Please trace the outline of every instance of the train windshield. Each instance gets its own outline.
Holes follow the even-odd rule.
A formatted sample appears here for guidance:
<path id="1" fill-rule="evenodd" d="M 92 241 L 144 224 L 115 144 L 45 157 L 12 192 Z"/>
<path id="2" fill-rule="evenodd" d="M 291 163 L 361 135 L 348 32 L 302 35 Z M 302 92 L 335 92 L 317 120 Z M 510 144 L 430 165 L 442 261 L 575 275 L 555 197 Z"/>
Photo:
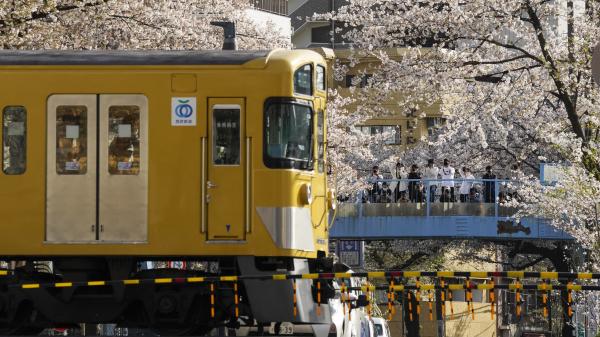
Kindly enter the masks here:
<path id="1" fill-rule="evenodd" d="M 272 168 L 286 168 L 306 170 L 312 170 L 312 141 L 313 136 L 312 127 L 312 109 L 310 106 L 291 102 L 278 102 L 268 104 L 265 114 L 265 166 Z"/>

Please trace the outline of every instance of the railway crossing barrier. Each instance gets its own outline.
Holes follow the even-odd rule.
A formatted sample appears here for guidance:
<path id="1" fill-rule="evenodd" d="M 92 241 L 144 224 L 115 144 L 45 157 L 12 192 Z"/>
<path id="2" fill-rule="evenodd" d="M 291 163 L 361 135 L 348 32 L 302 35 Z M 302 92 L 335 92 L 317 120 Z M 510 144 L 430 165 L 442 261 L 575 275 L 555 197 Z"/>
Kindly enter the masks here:
<path id="1" fill-rule="evenodd" d="M 567 291 L 568 316 L 572 317 L 573 292 L 592 291 L 600 291 L 600 273 L 576 272 L 545 272 L 511 271 L 492 272 L 480 271 L 403 271 L 393 270 L 389 271 L 289 274 L 192 277 L 112 280 L 102 281 L 87 281 L 36 283 L 6 283 L 7 288 L 19 288 L 25 290 L 33 290 L 43 288 L 59 288 L 113 286 L 117 285 L 132 286 L 159 284 L 191 285 L 208 282 L 210 291 L 211 318 L 215 316 L 215 284 L 228 283 L 233 285 L 236 318 L 239 314 L 238 282 L 248 280 L 281 281 L 292 280 L 294 317 L 297 313 L 296 280 L 313 280 L 317 294 L 317 314 L 321 314 L 322 281 L 337 280 L 342 283 L 339 288 L 344 314 L 349 313 L 353 306 L 350 292 L 358 291 L 365 295 L 363 304 L 370 315 L 372 306 L 376 304 L 374 292 L 378 290 L 387 292 L 388 320 L 395 311 L 398 299 L 403 299 L 405 294 L 408 298 L 408 308 L 410 320 L 413 320 L 413 311 L 418 315 L 420 314 L 422 298 L 426 296 L 429 307 L 429 316 L 432 320 L 432 305 L 434 292 L 439 292 L 442 303 L 442 311 L 445 317 L 447 304 L 454 315 L 452 291 L 464 291 L 467 309 L 474 320 L 475 316 L 472 291 L 477 290 L 487 290 L 492 320 L 497 310 L 494 290 L 511 290 L 516 292 L 515 308 L 517 318 L 521 315 L 524 291 L 536 291 L 542 293 L 544 308 L 544 317 L 548 315 L 550 303 L 547 296 L 554 291 Z M 364 284 L 358 286 L 347 286 L 345 282 L 355 278 L 362 279 Z M 0 280 L 10 275 L 9 270 L 0 270 Z M 504 283 L 495 283 L 494 277 L 512 280 Z M 435 283 L 421 283 L 422 278 L 435 279 Z M 537 279 L 535 283 L 523 283 L 527 279 Z M 480 282 L 484 280 L 490 283 L 475 283 L 474 279 Z M 379 284 L 371 282 L 379 279 Z M 416 304 L 413 309 L 413 297 Z"/>

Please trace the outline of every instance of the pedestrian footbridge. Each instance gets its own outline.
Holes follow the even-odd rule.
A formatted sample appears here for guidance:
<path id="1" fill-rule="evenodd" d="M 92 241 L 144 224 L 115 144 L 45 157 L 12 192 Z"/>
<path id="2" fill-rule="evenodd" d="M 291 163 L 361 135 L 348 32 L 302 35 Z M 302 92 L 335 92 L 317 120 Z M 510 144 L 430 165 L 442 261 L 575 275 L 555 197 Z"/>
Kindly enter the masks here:
<path id="1" fill-rule="evenodd" d="M 551 226 L 549 220 L 538 218 L 525 218 L 518 221 L 510 217 L 516 213 L 516 209 L 503 206 L 501 202 L 440 202 L 435 197 L 433 202 L 424 197 L 418 202 L 365 202 L 348 202 L 339 204 L 329 237 L 334 240 L 375 240 L 398 239 L 474 239 L 497 240 L 573 240 L 571 236 L 566 233 Z M 496 181 L 495 200 L 502 200 L 502 184 Z M 431 185 L 428 181 L 423 185 Z"/>

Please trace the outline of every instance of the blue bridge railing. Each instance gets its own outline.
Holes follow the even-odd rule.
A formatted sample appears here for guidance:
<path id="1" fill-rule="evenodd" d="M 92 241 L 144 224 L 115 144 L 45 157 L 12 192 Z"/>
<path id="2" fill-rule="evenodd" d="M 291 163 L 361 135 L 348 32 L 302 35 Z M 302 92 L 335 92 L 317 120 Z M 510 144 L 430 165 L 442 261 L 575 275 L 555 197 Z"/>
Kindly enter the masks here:
<path id="1" fill-rule="evenodd" d="M 407 179 L 403 180 L 389 179 L 369 180 L 368 188 L 352 197 L 341 198 L 334 223 L 330 231 L 330 239 L 362 239 L 441 238 L 531 239 L 544 240 L 572 240 L 568 234 L 551 226 L 550 220 L 538 218 L 524 218 L 518 221 L 512 218 L 517 212 L 516 208 L 508 206 L 508 201 L 520 197 L 518 193 L 518 183 L 500 179 Z"/>

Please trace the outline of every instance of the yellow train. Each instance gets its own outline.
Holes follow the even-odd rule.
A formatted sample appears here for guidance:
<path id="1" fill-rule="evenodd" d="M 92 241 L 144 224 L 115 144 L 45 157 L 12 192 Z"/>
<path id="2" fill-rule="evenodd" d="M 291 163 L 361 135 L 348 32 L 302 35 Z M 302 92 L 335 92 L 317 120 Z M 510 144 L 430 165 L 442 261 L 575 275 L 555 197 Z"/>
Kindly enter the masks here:
<path id="1" fill-rule="evenodd" d="M 25 282 L 49 282 L 192 276 L 197 275 L 257 275 L 262 273 L 326 271 L 331 266 L 327 262 L 328 210 L 334 201 L 326 183 L 326 60 L 317 52 L 305 50 L 276 50 L 268 52 L 217 51 L 199 52 L 102 52 L 0 51 L 0 112 L 2 116 L 2 171 L 0 175 L 0 258 L 16 266 L 6 277 L 0 276 L 0 332 L 8 334 L 68 324 L 112 322 L 128 326 L 146 326 L 165 333 L 202 332 L 225 322 L 235 326 L 231 286 L 224 285 L 218 289 L 215 319 L 210 317 L 207 285 L 144 285 L 128 288 L 117 285 L 89 288 L 23 290 L 9 286 Z M 298 281 L 299 314 L 293 317 L 291 282 L 255 281 L 241 283 L 240 314 L 248 324 L 287 321 L 302 323 L 326 323 L 326 315 L 316 315 L 311 281 Z M 204 261 L 212 267 L 204 270 L 139 269 L 139 262 L 150 260 Z"/>

